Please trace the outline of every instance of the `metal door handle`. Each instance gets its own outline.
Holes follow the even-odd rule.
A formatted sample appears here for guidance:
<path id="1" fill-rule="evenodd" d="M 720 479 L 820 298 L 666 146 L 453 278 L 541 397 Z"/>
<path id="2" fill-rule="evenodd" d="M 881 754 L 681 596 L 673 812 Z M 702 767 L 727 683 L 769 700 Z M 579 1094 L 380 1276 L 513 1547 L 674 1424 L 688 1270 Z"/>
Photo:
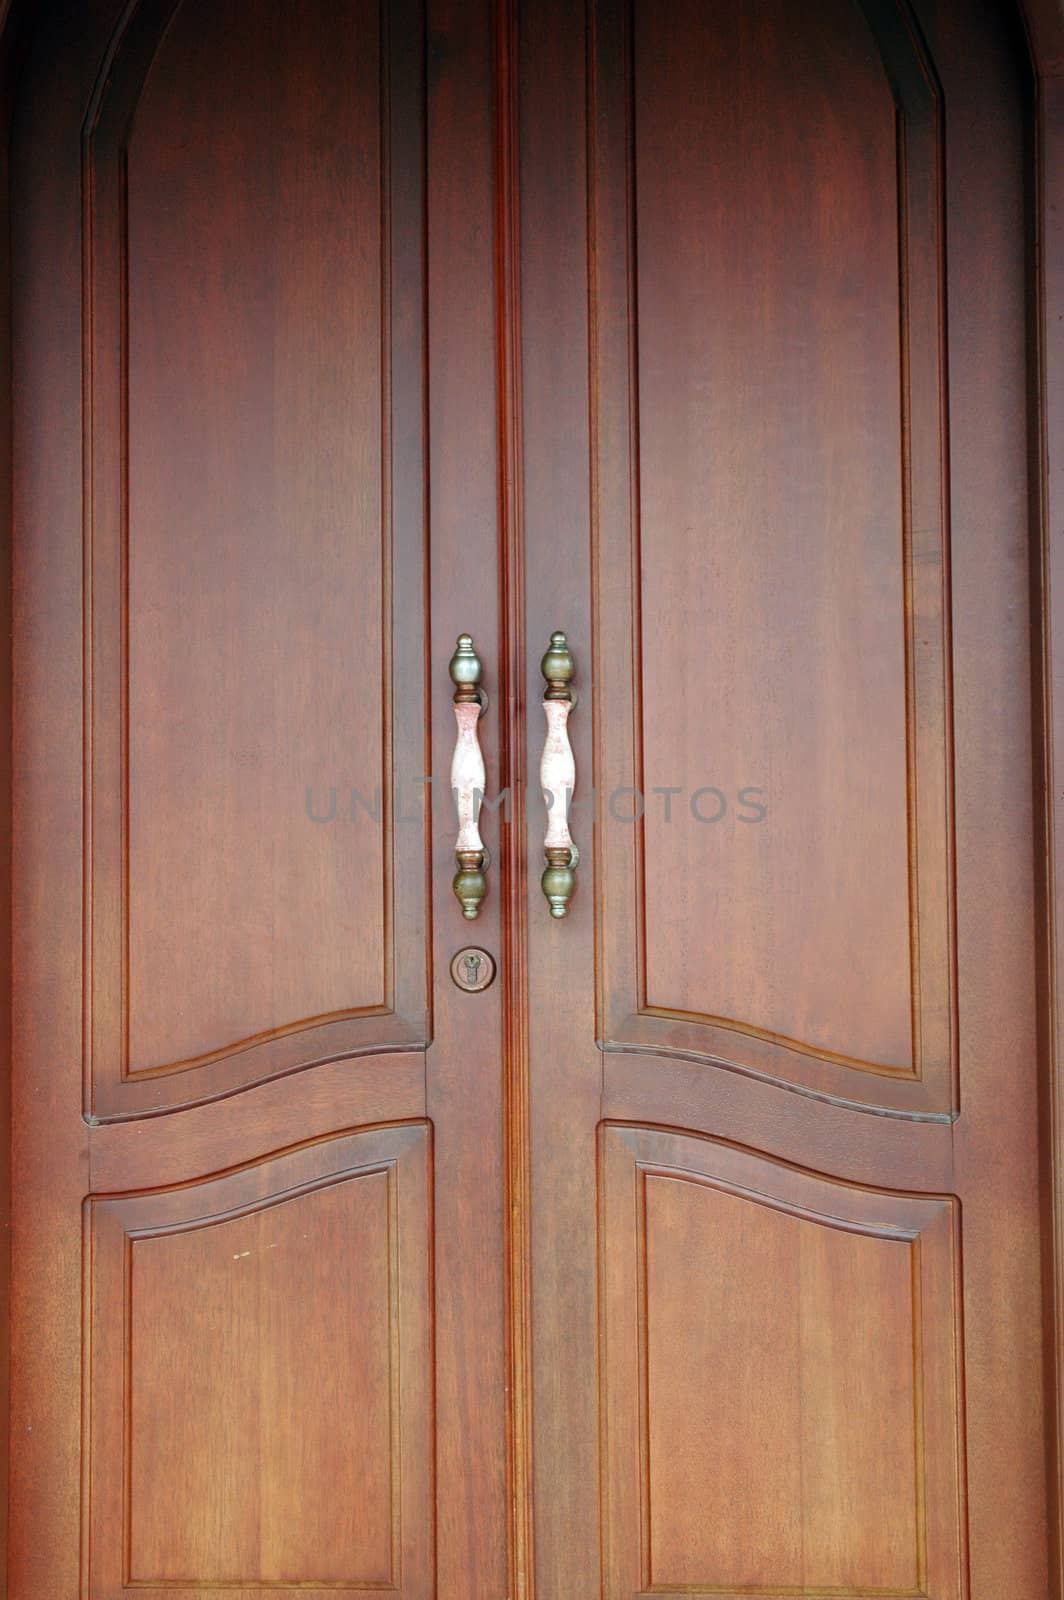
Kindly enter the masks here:
<path id="1" fill-rule="evenodd" d="M 459 826 L 455 853 L 458 870 L 453 881 L 453 888 L 466 919 L 475 919 L 487 890 L 486 875 L 490 859 L 479 833 L 479 814 L 485 786 L 485 767 L 478 736 L 478 721 L 487 708 L 487 697 L 480 685 L 482 665 L 475 652 L 471 635 L 463 633 L 459 637 L 449 665 L 450 676 L 455 686 L 454 701 L 457 735 L 451 769 L 451 783 Z"/>
<path id="2" fill-rule="evenodd" d="M 552 633 L 549 649 L 542 659 L 541 670 L 547 685 L 543 702 L 547 728 L 540 769 L 541 790 L 548 809 L 548 823 L 544 846 L 546 865 L 540 882 L 553 918 L 565 917 L 575 886 L 575 869 L 580 858 L 569 828 L 569 810 L 575 783 L 575 760 L 566 725 L 576 699 L 569 685 L 575 669 L 564 631 Z"/>

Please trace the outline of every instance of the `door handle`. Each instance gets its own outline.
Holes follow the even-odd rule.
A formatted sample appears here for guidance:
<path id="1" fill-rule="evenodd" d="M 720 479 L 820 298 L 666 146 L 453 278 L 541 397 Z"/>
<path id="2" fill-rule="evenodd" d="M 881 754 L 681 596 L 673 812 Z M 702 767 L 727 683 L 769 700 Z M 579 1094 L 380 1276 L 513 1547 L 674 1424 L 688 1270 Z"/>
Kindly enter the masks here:
<path id="1" fill-rule="evenodd" d="M 575 886 L 575 870 L 580 857 L 569 828 L 569 810 L 576 779 L 575 758 L 568 734 L 568 717 L 576 701 L 570 683 L 576 669 L 563 631 L 552 633 L 548 650 L 542 659 L 541 670 L 547 685 L 543 702 L 547 726 L 540 768 L 541 790 L 548 809 L 548 820 L 544 848 L 546 864 L 541 880 L 542 890 L 548 901 L 552 918 L 565 917 Z"/>
<path id="2" fill-rule="evenodd" d="M 475 652 L 471 635 L 463 633 L 458 638 L 449 666 L 450 677 L 455 686 L 454 703 L 457 733 L 451 768 L 451 783 L 459 826 L 455 852 L 457 871 L 452 883 L 465 919 L 475 919 L 487 890 L 486 873 L 491 860 L 479 833 L 479 816 L 485 785 L 485 767 L 478 736 L 478 723 L 488 704 L 487 696 L 480 684 L 482 664 Z"/>

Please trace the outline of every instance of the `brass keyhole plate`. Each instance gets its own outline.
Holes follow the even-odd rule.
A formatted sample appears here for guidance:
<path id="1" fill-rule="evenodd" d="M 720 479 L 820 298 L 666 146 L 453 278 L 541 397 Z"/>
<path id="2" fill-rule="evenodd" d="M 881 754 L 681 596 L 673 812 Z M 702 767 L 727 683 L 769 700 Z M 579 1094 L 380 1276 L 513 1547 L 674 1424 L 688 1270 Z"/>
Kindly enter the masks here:
<path id="1" fill-rule="evenodd" d="M 452 978 L 456 985 L 465 992 L 472 993 L 480 992 L 488 987 L 494 979 L 496 968 L 495 961 L 489 953 L 477 947 L 465 947 L 457 952 L 451 961 L 450 970 Z"/>

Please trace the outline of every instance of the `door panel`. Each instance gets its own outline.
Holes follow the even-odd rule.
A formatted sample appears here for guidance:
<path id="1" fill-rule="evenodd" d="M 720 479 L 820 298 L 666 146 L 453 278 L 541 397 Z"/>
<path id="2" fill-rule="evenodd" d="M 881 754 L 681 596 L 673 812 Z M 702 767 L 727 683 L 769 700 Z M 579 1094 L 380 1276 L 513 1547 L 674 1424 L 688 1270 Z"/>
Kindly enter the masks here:
<path id="1" fill-rule="evenodd" d="M 665 1047 L 854 1101 L 945 1114 L 953 1107 L 947 556 L 944 511 L 941 124 L 937 86 L 899 10 L 839 0 L 799 29 L 788 3 L 718 12 L 684 4 L 604 8 L 596 20 L 595 94 L 604 114 L 597 131 L 591 228 L 602 250 L 593 320 L 598 362 L 593 421 L 600 475 L 596 574 L 603 601 L 594 662 L 612 823 L 605 831 L 604 1036 L 610 1044 Z"/>
<path id="2" fill-rule="evenodd" d="M 336 1055 L 426 1042 L 423 848 L 412 817 L 398 849 L 394 824 L 423 761 L 425 626 L 393 632 L 394 614 L 417 617 L 421 584 L 422 391 L 411 357 L 424 313 L 424 219 L 393 163 L 418 165 L 425 128 L 418 7 L 333 4 L 265 5 L 249 31 L 243 4 L 164 3 L 134 7 L 114 41 L 85 125 L 85 295 L 90 310 L 85 428 L 91 502 L 86 531 L 92 651 L 88 677 L 89 887 L 92 985 L 86 1031 L 91 1110 L 106 1117 L 189 1103 Z M 393 142 L 388 103 L 401 109 Z"/>
<path id="3" fill-rule="evenodd" d="M 89 1203 L 86 1246 L 92 1264 L 91 1403 L 93 1465 L 92 1593 L 115 1597 L 131 1586 L 149 1594 L 243 1593 L 265 1587 L 280 1595 L 385 1591 L 416 1597 L 432 1595 L 431 1364 L 429 1342 L 429 1173 L 427 1129 L 419 1125 L 327 1140 L 205 1184 Z"/>
<path id="4" fill-rule="evenodd" d="M 797 1592 L 959 1596 L 962 1493 L 958 1460 L 957 1208 L 951 1200 L 901 1197 L 838 1185 L 711 1141 L 609 1125 L 602 1135 L 603 1351 L 607 1478 L 607 1593 L 778 1595 Z"/>

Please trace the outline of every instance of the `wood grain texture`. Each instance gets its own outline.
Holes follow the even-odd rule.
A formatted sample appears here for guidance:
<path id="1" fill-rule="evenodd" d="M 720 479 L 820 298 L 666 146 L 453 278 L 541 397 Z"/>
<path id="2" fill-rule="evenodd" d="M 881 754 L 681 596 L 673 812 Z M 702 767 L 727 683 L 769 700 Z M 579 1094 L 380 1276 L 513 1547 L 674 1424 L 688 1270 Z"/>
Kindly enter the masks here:
<path id="1" fill-rule="evenodd" d="M 727 24 L 695 7 L 605 7 L 595 28 L 596 171 L 590 225 L 596 250 L 593 419 L 604 597 L 595 682 L 613 710 L 604 723 L 601 814 L 614 904 L 604 922 L 602 1038 L 611 1043 L 660 1044 L 858 1101 L 948 1114 L 954 1095 L 948 572 L 944 492 L 941 111 L 933 71 L 896 8 L 842 3 L 799 30 L 788 7 L 736 8 Z M 733 99 L 760 110 L 736 120 Z"/>
<path id="2" fill-rule="evenodd" d="M 1031 1436 L 1043 1426 L 1041 1286 L 1028 1246 L 1038 1232 L 1038 1099 L 1033 866 L 1026 819 L 1032 817 L 1033 732 L 1029 710 L 1002 690 L 1005 683 L 1031 683 L 1031 487 L 1026 450 L 1026 401 L 1032 374 L 1026 320 L 1022 118 L 1028 102 L 1021 43 L 1001 14 L 988 7 L 977 31 L 956 15 L 938 17 L 928 35 L 951 110 L 951 161 L 948 168 L 951 457 L 956 783 L 961 1116 L 955 1128 L 955 1187 L 964 1208 L 965 1252 L 964 1285 L 972 1593 L 989 1593 L 1002 1584 L 1040 1594 L 1048 1585 L 1045 1490 L 1027 1477 Z M 993 327 L 982 311 L 989 274 L 1000 283 Z M 986 106 L 1001 106 L 993 139 L 985 126 Z M 1001 1383 L 1001 1373 L 1026 1370 L 1023 1384 Z"/>
<path id="3" fill-rule="evenodd" d="M 648 1311 L 642 1377 L 646 1418 L 647 1562 L 650 1582 L 660 1588 L 694 1586 L 712 1574 L 717 1584 L 916 1589 L 922 1561 L 916 1522 L 924 1446 L 919 1442 L 912 1352 L 920 1337 L 913 1318 L 913 1245 L 848 1233 L 669 1175 L 644 1175 L 643 1270 Z M 705 1476 L 698 1465 L 711 1458 L 715 1469 Z"/>
<path id="4" fill-rule="evenodd" d="M 474 632 L 491 707 L 479 726 L 489 788 L 479 825 L 492 859 L 500 862 L 504 812 L 498 806 L 499 740 L 508 712 L 501 693 L 499 546 L 500 460 L 497 402 L 493 9 L 487 0 L 432 0 L 428 18 L 428 337 L 430 468 L 429 504 L 432 661 L 431 771 L 438 774 L 432 857 L 432 953 L 433 1041 L 427 1055 L 428 1112 L 435 1130 L 437 1157 L 435 1184 L 438 1516 L 437 1583 L 440 1596 L 505 1595 L 509 1565 L 507 1296 L 503 1061 L 504 989 L 500 982 L 473 996 L 456 990 L 448 971 L 452 955 L 469 940 L 453 890 L 454 810 L 444 792 L 454 734 L 453 688 L 446 669 L 458 633 Z M 477 918 L 477 942 L 490 951 L 502 950 L 501 894 L 489 892 Z"/>
<path id="5" fill-rule="evenodd" d="M 530 869 L 525 896 L 528 968 L 528 1101 L 531 1209 L 530 1218 L 532 1461 L 536 1598 L 601 1594 L 597 1341 L 595 1128 L 600 1114 L 601 1058 L 594 1045 L 596 974 L 593 929 L 602 908 L 597 896 L 593 793 L 599 770 L 594 741 L 594 599 L 590 549 L 588 462 L 587 9 L 582 0 L 545 0 L 520 7 L 518 40 L 522 403 L 522 516 L 525 577 L 525 655 L 513 692 L 522 717 L 523 764 L 532 786 L 520 845 Z M 582 852 L 577 886 L 565 920 L 552 919 L 537 880 L 546 818 L 534 784 L 543 743 L 541 655 L 553 630 L 564 629 L 575 664 L 573 687 L 579 698 L 568 725 L 580 781 L 571 820 Z"/>
<path id="6" fill-rule="evenodd" d="M 674 1135 L 607 1126 L 602 1137 L 604 1403 L 607 1595 L 709 1593 L 720 1595 L 818 1593 L 958 1596 L 963 1593 L 956 1276 L 957 1220 L 952 1202 L 852 1191 L 731 1148 Z"/>
<path id="7" fill-rule="evenodd" d="M 423 221 L 393 177 L 388 105 L 402 106 L 401 161 L 424 131 L 416 7 L 332 3 L 257 7 L 252 26 L 241 0 L 219 5 L 141 4 L 115 39 L 86 124 L 87 448 L 91 512 L 88 523 L 90 891 L 93 980 L 86 1023 L 88 1105 L 102 1117 L 185 1103 L 357 1048 L 424 1042 L 426 1010 L 418 840 L 396 841 L 396 818 L 415 795 L 422 762 L 424 630 L 411 624 L 419 609 L 420 522 L 401 513 L 421 469 L 422 379 L 401 357 L 416 333 L 423 287 L 393 315 L 393 264 L 401 288 L 423 249 Z M 391 717 L 397 677 L 407 692 Z"/>
<path id="8" fill-rule="evenodd" d="M 500 839 L 501 902 L 504 1003 L 504 1095 L 507 1349 L 510 1389 L 508 1413 L 509 1592 L 513 1600 L 530 1600 L 537 1592 L 534 1514 L 534 1407 L 531 1246 L 532 1226 L 529 1048 L 528 890 L 531 874 L 526 848 L 527 756 L 522 711 L 527 668 L 526 583 L 521 246 L 520 120 L 523 82 L 520 53 L 520 9 L 515 0 L 503 0 L 495 12 L 496 208 L 495 212 L 497 401 L 499 449 L 500 687 L 510 710 L 500 729 L 499 787 L 508 797 L 508 822 Z"/>
<path id="9" fill-rule="evenodd" d="M 11 1597 L 398 1591 L 430 1600 L 832 1595 L 1032 1600 L 1054 1593 L 1044 1457 L 1060 1316 L 1052 1090 L 1035 982 L 1042 815 L 1030 672 L 1054 656 L 1052 401 L 1033 449 L 1031 385 L 1054 397 L 1052 198 L 1061 109 L 1042 85 L 1042 368 L 1031 361 L 1028 148 L 1033 112 L 1018 29 L 993 0 L 832 0 L 828 7 L 431 0 L 269 0 L 55 0 L 28 6 L 12 144 L 14 612 Z M 543 815 L 521 797 L 480 817 L 497 876 L 478 927 L 501 981 L 463 996 L 447 976 L 463 928 L 451 890 L 453 818 L 416 780 L 446 773 L 454 730 L 446 663 L 458 631 L 475 630 L 492 706 L 481 725 L 490 798 L 534 772 L 542 737 L 538 652 L 561 626 L 576 656 L 579 884 L 568 919 L 552 923 L 535 882 Z M 721 843 L 714 825 L 616 822 L 615 785 L 699 787 L 752 750 L 802 805 Z M 288 836 L 279 787 L 310 753 L 382 797 L 382 819 Z"/>
<path id="10" fill-rule="evenodd" d="M 1040 988 L 1044 1071 L 1042 1104 L 1043 1248 L 1046 1319 L 1045 1361 L 1050 1480 L 1051 1594 L 1064 1595 L 1064 1085 L 1061 1081 L 1064 991 L 1059 955 L 1064 899 L 1064 882 L 1061 875 L 1064 778 L 1060 770 L 1064 741 L 1064 656 L 1064 597 L 1060 569 L 1061 432 L 1064 403 L 1064 233 L 1061 228 L 1064 187 L 1064 15 L 1056 5 L 1033 0 L 1022 8 L 1035 77 L 1034 204 L 1033 344 L 1037 359 L 1037 382 L 1031 389 L 1032 455 L 1037 491 L 1032 603 L 1036 630 L 1035 697 L 1037 743 L 1036 838 L 1041 857 L 1037 883 L 1041 895 Z"/>
<path id="11" fill-rule="evenodd" d="M 610 1355 L 604 1380 L 611 1594 L 630 1592 L 633 1560 L 643 1562 L 642 1588 L 663 1593 L 777 1594 L 799 1591 L 959 1594 L 958 1457 L 954 1317 L 954 1231 L 950 1203 L 850 1193 L 737 1152 L 671 1136 L 608 1128 L 604 1135 L 604 1335 Z M 638 1426 L 640 1450 L 622 1455 L 622 1441 Z M 629 1227 L 639 1245 L 634 1259 L 624 1244 Z M 699 1464 L 711 1458 L 716 1466 L 709 1482 Z M 635 1357 L 638 1374 L 634 1395 L 628 1363 Z"/>
<path id="12" fill-rule="evenodd" d="M 18 550 L 19 747 L 15 1163 L 20 1185 L 13 1369 L 20 1443 L 11 1491 L 10 1593 L 114 1595 L 130 1584 L 166 1592 L 327 1592 L 366 1587 L 459 1599 L 474 1573 L 499 1593 L 506 1553 L 501 1090 L 498 995 L 461 996 L 446 976 L 455 928 L 443 918 L 434 1002 L 441 1048 L 427 1070 L 430 774 L 426 450 L 426 120 L 441 133 L 432 214 L 452 218 L 447 123 L 482 61 L 490 108 L 490 20 L 485 11 L 427 107 L 425 24 L 418 5 L 187 8 L 178 11 L 153 69 L 165 7 L 59 3 L 30 17 L 15 136 Z M 182 1073 L 124 1071 L 125 1004 L 106 950 L 85 941 L 87 803 L 103 770 L 82 758 L 95 667 L 82 536 L 95 478 L 82 472 L 83 420 L 91 414 L 106 463 L 122 458 L 122 381 L 95 412 L 82 383 L 84 349 L 121 380 L 121 297 L 83 322 L 83 126 L 101 83 L 138 88 L 146 72 L 152 111 L 135 127 L 133 368 L 140 364 L 130 444 L 144 447 L 136 524 L 155 531 L 128 575 L 158 591 L 143 613 L 118 606 L 102 641 L 112 666 L 132 620 L 140 628 L 134 700 L 157 646 L 175 700 L 151 731 L 150 782 L 190 775 L 200 755 L 226 769 L 224 815 L 208 819 L 174 789 L 143 836 L 140 865 L 161 853 L 233 911 L 236 876 L 273 887 L 246 927 L 261 954 L 289 911 L 305 933 L 273 975 L 239 965 L 223 929 L 157 882 L 149 914 L 182 951 L 154 974 L 163 1066 L 181 1059 L 181 1029 L 213 1032 L 224 1053 Z M 349 821 L 342 786 L 363 776 L 345 765 L 330 865 L 283 862 L 285 801 L 269 787 L 309 740 L 322 760 L 349 755 L 385 784 L 380 817 Z M 353 1152 L 402 1146 L 426 1115 L 430 1079 L 435 1130 L 384 1213 Z M 267 1037 L 229 1054 L 211 994 L 224 1006 L 266 1006 Z M 88 1118 L 78 1057 L 86 993 L 96 999 L 98 1102 Z M 325 984 L 366 1013 L 305 1029 L 296 1000 Z M 181 1226 L 135 1244 L 131 1299 L 112 1224 L 136 1215 Z M 493 458 L 487 464 L 478 615 L 495 596 Z M 390 1458 L 381 1465 L 382 1272 L 391 1261 L 398 1286 L 387 1311 Z M 434 605 L 461 605 L 462 573 L 444 542 Z M 176 653 L 203 645 L 186 667 L 199 725 L 182 720 Z M 121 673 L 98 731 L 121 757 Z M 194 501 L 204 514 L 175 547 L 166 518 Z M 287 1173 L 329 1174 L 338 1181 L 286 1200 Z M 100 916 L 120 937 L 123 898 L 107 875 Z M 443 305 L 468 265 L 460 254 L 436 285 Z M 241 817 L 241 775 L 271 812 Z M 85 1198 L 104 1232 L 78 1236 Z M 109 41 L 133 51 L 108 80 Z M 470 1052 L 470 1016 L 495 1020 Z M 468 215 L 472 251 L 483 236 L 475 197 Z M 123 1385 L 132 1393 L 133 1447 L 127 1448 Z M 204 866 L 213 840 L 226 857 L 220 876 Z M 361 974 L 383 974 L 385 990 L 360 990 Z M 121 770 L 103 809 L 124 802 Z M 188 422 L 163 436 L 168 406 Z M 332 213 L 334 181 L 352 203 Z M 128 131 L 116 112 L 115 158 Z"/>
<path id="13" fill-rule="evenodd" d="M 896 111 L 890 86 L 857 6 L 841 0 L 799 33 L 785 7 L 739 8 L 708 26 L 698 5 L 634 5 L 631 45 L 633 276 L 639 290 L 630 310 L 637 368 L 638 578 L 636 641 L 643 794 L 680 782 L 687 790 L 670 817 L 651 799 L 643 826 L 645 1009 L 711 1015 L 800 1041 L 814 1050 L 912 1071 L 906 809 L 903 512 Z M 853 1010 L 839 1000 L 834 978 L 844 952 L 851 965 Z M 748 787 L 772 810 L 770 831 L 738 799 Z M 729 96 L 746 102 L 764 96 L 762 115 L 734 119 Z M 782 856 L 795 862 L 782 897 Z M 787 185 L 771 182 L 785 160 Z M 689 797 L 707 785 L 694 815 Z"/>
<path id="14" fill-rule="evenodd" d="M 14 652 L 20 666 L 14 730 L 16 781 L 14 800 L 12 1071 L 12 1435 L 7 1586 L 11 1595 L 79 1594 L 81 1559 L 81 1356 L 82 1254 L 80 1210 L 87 1185 L 87 1131 L 81 1117 L 80 1047 L 82 975 L 81 477 L 80 178 L 77 160 L 51 161 L 27 139 L 30 107 L 52 113 L 55 138 L 77 151 L 82 110 L 92 89 L 92 17 L 86 9 L 67 17 L 67 51 L 39 49 L 24 61 L 12 134 L 12 292 L 14 380 L 20 393 L 13 420 L 14 574 Z M 69 1064 L 40 1081 L 40 1062 Z M 25 337 L 34 329 L 32 361 Z"/>
<path id="15" fill-rule="evenodd" d="M 360 1127 L 424 1118 L 426 1101 L 424 1057 L 411 1053 L 340 1061 L 319 1066 L 308 1077 L 296 1074 L 247 1089 L 232 1106 L 202 1105 L 166 1116 L 98 1126 L 89 1135 L 89 1155 L 92 1191 L 107 1193 L 153 1188 L 227 1171 L 253 1161 L 264 1151 L 280 1150 L 297 1141 L 309 1143 Z"/>
<path id="16" fill-rule="evenodd" d="M 155 1594 L 242 1593 L 263 1586 L 280 1595 L 390 1591 L 424 1600 L 433 1593 L 432 1544 L 429 1134 L 423 1124 L 331 1140 L 199 1186 L 90 1202 L 86 1220 L 91 1304 L 92 1545 L 89 1592 L 116 1597 L 127 1586 Z"/>
<path id="17" fill-rule="evenodd" d="M 594 1493 L 582 1418 L 608 1349 L 588 1351 L 584 1191 L 595 1121 L 602 1116 L 710 1136 L 834 1183 L 906 1197 L 937 1196 L 964 1219 L 952 1247 L 954 1298 L 941 1300 L 940 1438 L 964 1439 L 967 1472 L 958 1465 L 935 1498 L 937 1566 L 927 1592 L 1041 1595 L 1048 1579 L 1039 1351 L 1041 1338 L 1031 811 L 1023 128 L 1026 81 L 1008 24 L 986 7 L 852 7 L 804 70 L 814 127 L 796 113 L 780 129 L 772 176 L 741 186 L 762 157 L 778 102 L 803 92 L 788 74 L 806 47 L 809 19 L 785 8 L 736 7 L 722 24 L 712 12 L 591 8 L 586 101 L 565 75 L 583 29 L 564 7 L 522 34 L 527 89 L 521 197 L 542 218 L 549 170 L 569 220 L 559 237 L 531 244 L 522 212 L 526 531 L 545 522 L 581 533 L 589 501 L 597 829 L 594 839 L 600 1093 L 585 1052 L 583 995 L 570 993 L 584 954 L 577 939 L 543 956 L 553 999 L 542 1021 L 533 1006 L 531 1080 L 537 1565 L 559 1592 L 595 1592 L 600 1560 L 584 1518 Z M 764 742 L 814 765 L 819 723 L 778 713 L 806 695 L 810 652 L 836 662 L 832 696 L 858 695 L 864 680 L 833 653 L 880 558 L 896 570 L 895 630 L 888 648 L 901 673 L 889 690 L 876 678 L 866 710 L 885 709 L 874 765 L 902 711 L 905 783 L 893 787 L 902 819 L 862 808 L 836 834 L 841 869 L 858 896 L 884 870 L 868 831 L 909 838 L 901 863 L 910 942 L 914 1037 L 910 1061 L 839 1056 L 803 1043 L 803 1008 L 819 982 L 834 1028 L 846 1018 L 886 1034 L 859 1001 L 865 958 L 841 943 L 810 984 L 772 966 L 773 941 L 819 848 L 817 836 L 795 837 L 777 860 L 762 937 L 740 947 L 726 918 L 682 915 L 706 880 L 710 894 L 737 869 L 723 848 L 716 874 L 693 876 L 687 859 L 654 876 L 651 832 L 610 815 L 616 785 L 648 785 L 639 740 L 657 740 L 663 751 L 681 747 L 676 785 L 693 788 L 692 752 Z M 712 1452 L 688 1449 L 658 1500 L 676 1571 L 656 1573 L 663 1586 L 686 1579 L 693 1593 L 733 1593 L 742 1530 L 722 1531 L 702 1510 L 717 1491 L 720 1461 L 741 1461 L 760 1395 L 716 1431 Z M 824 431 L 825 500 L 866 451 L 862 489 L 847 497 L 838 527 L 873 483 L 897 516 L 877 525 L 856 583 L 830 600 L 845 551 L 803 589 L 826 526 L 812 511 L 791 572 L 789 536 L 802 514 L 801 482 L 785 501 L 788 464 L 815 464 L 815 426 L 848 383 L 869 384 L 869 407 L 854 404 Z M 787 1009 L 787 1024 L 710 1037 L 712 1005 L 679 1010 L 638 962 L 658 939 L 657 983 L 734 968 Z M 866 1513 L 851 1521 L 829 1495 L 802 1519 L 821 1528 L 819 1591 L 848 1562 L 870 1568 L 840 1592 L 906 1592 L 915 1579 L 901 1544 L 861 1547 Z M 692 694 L 700 648 L 717 630 L 781 633 L 782 702 L 748 685 L 719 694 L 716 674 Z M 822 67 L 850 85 L 867 69 L 870 36 L 903 123 L 900 190 L 888 163 L 865 191 L 889 130 L 876 120 L 877 93 L 826 137 Z M 765 534 L 764 591 L 736 602 L 737 575 L 754 558 L 732 531 L 765 496 L 780 492 L 784 510 Z M 821 137 L 840 186 L 825 212 L 807 207 L 792 228 L 767 226 L 816 173 L 810 152 Z M 882 316 L 854 330 L 871 344 L 850 372 L 844 345 L 851 305 L 865 293 L 892 301 L 899 347 L 882 339 Z M 615 1475 L 639 1478 L 640 1441 L 629 1433 L 604 1445 L 604 1510 L 632 1538 L 632 1507 L 615 1518 L 609 1486 Z M 549 598 L 579 574 L 584 554 L 563 541 L 540 563 L 528 538 L 529 567 Z M 721 1318 L 697 1322 L 704 1291 L 686 1285 L 645 1312 L 676 1331 L 691 1321 L 709 1340 Z M 648 435 L 666 466 L 649 465 L 668 508 L 640 547 L 629 535 L 646 500 Z M 565 402 L 590 307 L 589 432 Z M 768 378 L 783 376 L 734 431 L 731 454 L 708 424 Z M 783 428 L 779 451 L 753 448 L 776 405 L 808 447 L 790 460 Z M 826 293 L 822 343 L 836 356 L 819 378 L 801 378 L 821 346 L 808 336 L 818 292 Z M 807 906 L 794 934 L 808 954 L 841 911 L 837 895 L 826 918 Z M 758 358 L 747 363 L 705 359 L 694 382 L 677 383 L 699 351 L 739 351 L 752 338 Z M 1003 1521 L 991 1488 L 997 1439 L 1013 1465 Z M 648 1592 L 639 1565 L 607 1568 L 606 1583 L 623 1595 Z M 647 575 L 681 550 L 672 587 L 647 608 Z M 789 1521 L 792 1495 L 751 1513 L 776 1535 Z M 878 894 L 853 923 L 853 939 L 880 939 Z M 861 1306 L 840 1306 L 825 1321 L 845 1344 Z M 557 347 L 532 356 L 538 318 L 554 317 Z M 891 1327 L 890 1297 L 869 1275 L 878 1327 Z M 715 500 L 735 458 L 734 519 Z M 897 1448 L 895 1423 L 875 1421 L 885 1458 Z M 833 277 L 841 245 L 856 247 L 845 284 Z M 898 248 L 869 244 L 895 215 Z M 748 203 L 713 213 L 717 194 L 748 193 Z M 827 762 L 845 786 L 854 772 L 839 751 Z M 568 230 L 584 216 L 588 248 L 574 249 Z M 737 1318 L 754 1290 L 739 1268 Z M 861 644 L 876 638 L 885 612 L 861 630 Z M 707 1225 L 704 1254 L 716 1262 L 717 1235 Z M 581 198 L 581 134 L 591 163 Z M 694 1273 L 698 1249 L 674 1253 Z M 625 1242 L 617 1272 L 635 1271 Z"/>

